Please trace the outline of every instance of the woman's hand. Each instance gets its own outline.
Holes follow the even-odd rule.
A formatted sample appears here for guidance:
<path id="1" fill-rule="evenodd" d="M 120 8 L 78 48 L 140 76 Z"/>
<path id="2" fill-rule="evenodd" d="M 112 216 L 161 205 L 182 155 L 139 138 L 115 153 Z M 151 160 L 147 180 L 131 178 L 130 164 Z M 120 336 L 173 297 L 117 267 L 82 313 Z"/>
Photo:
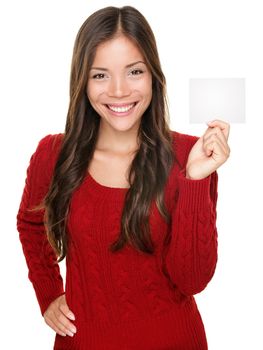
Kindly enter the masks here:
<path id="1" fill-rule="evenodd" d="M 65 293 L 57 298 L 52 302 L 50 304 L 45 312 L 43 316 L 45 320 L 45 321 L 54 331 L 60 335 L 64 336 L 68 335 L 73 336 L 76 331 L 76 329 L 75 325 L 68 320 L 68 318 L 75 320 L 75 316 L 74 315 L 70 310 L 66 302 L 65 295 Z"/>
<path id="2" fill-rule="evenodd" d="M 203 136 L 199 138 L 192 148 L 189 154 L 186 167 L 186 177 L 190 179 L 200 179 L 204 178 L 208 176 L 221 166 L 228 158 L 230 154 L 230 149 L 227 143 L 230 129 L 230 125 L 223 121 L 219 120 L 215 120 L 207 123 L 209 127 L 207 129 Z"/>

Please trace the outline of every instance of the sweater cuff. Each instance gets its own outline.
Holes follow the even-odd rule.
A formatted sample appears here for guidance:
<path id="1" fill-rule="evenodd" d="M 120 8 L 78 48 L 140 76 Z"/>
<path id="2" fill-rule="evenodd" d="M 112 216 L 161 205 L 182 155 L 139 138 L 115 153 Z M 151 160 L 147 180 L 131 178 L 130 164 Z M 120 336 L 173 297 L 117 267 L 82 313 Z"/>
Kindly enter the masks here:
<path id="1" fill-rule="evenodd" d="M 205 209 L 211 205 L 210 190 L 211 178 L 211 174 L 205 178 L 196 180 L 186 178 L 185 174 L 185 170 L 181 170 L 179 173 L 178 178 L 179 193 L 178 202 L 178 206 L 182 209 L 186 209 L 193 212 L 197 210 L 201 210 Z"/>
<path id="2" fill-rule="evenodd" d="M 56 298 L 65 293 L 63 285 L 63 281 L 62 279 L 60 280 L 41 280 L 35 281 L 33 285 L 36 295 L 40 308 L 42 316 L 48 307 L 50 303 L 56 299 Z"/>

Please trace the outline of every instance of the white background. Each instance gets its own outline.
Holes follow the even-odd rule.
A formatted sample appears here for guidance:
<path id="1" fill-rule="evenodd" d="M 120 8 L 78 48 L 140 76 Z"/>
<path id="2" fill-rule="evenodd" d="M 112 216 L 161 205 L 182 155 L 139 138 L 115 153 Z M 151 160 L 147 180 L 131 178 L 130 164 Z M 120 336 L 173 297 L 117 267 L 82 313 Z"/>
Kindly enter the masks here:
<path id="1" fill-rule="evenodd" d="M 1 3 L 0 13 L 1 59 L 0 71 L 1 121 L 1 252 L 0 256 L 1 278 L 1 327 L 0 348 L 7 350 L 19 349 L 42 350 L 52 349 L 55 333 L 44 322 L 31 284 L 27 278 L 27 269 L 16 229 L 16 216 L 24 185 L 26 168 L 39 140 L 47 134 L 64 131 L 68 102 L 70 64 L 74 40 L 80 25 L 93 11 L 108 5 L 131 5 L 137 7 L 147 18 L 155 33 L 163 69 L 167 79 L 172 129 L 185 133 L 200 135 L 205 131 L 206 125 L 188 124 L 188 84 L 190 78 L 231 77 L 244 77 L 246 81 L 246 124 L 232 124 L 230 137 L 231 157 L 219 170 L 218 222 L 219 246 L 219 259 L 215 275 L 205 290 L 195 296 L 205 325 L 210 350 L 244 349 L 263 350 L 262 335 L 262 265 L 263 235 L 262 222 L 262 182 L 260 166 L 262 161 L 262 133 L 263 103 L 262 88 L 263 70 L 262 36 L 263 30 L 262 12 L 260 1 L 225 0 L 157 1 L 115 1 L 47 0 L 43 1 L 23 0 L 10 0 Z M 60 269 L 65 273 L 63 263 Z"/>

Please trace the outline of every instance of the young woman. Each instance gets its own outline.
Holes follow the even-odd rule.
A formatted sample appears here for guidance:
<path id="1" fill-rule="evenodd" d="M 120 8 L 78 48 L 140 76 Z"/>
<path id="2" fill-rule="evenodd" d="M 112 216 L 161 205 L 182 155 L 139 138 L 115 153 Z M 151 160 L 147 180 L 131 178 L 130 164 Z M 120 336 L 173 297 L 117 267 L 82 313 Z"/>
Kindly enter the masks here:
<path id="1" fill-rule="evenodd" d="M 64 133 L 47 135 L 40 140 L 28 166 L 26 181 L 17 218 L 17 226 L 32 283 L 45 321 L 56 333 L 54 350 L 114 349 L 155 350 L 159 349 L 200 350 L 208 349 L 203 323 L 193 296 L 204 289 L 214 275 L 217 259 L 216 203 L 217 199 L 217 168 L 227 160 L 230 151 L 228 144 L 229 124 L 219 120 L 211 122 L 201 138 L 169 130 L 165 94 L 165 78 L 162 72 L 154 36 L 144 16 L 133 7 L 126 6 L 121 8 L 107 7 L 92 14 L 82 25 L 76 39 L 73 53 L 70 86 L 70 101 Z M 65 291 L 58 263 L 66 257 L 66 272 Z"/>

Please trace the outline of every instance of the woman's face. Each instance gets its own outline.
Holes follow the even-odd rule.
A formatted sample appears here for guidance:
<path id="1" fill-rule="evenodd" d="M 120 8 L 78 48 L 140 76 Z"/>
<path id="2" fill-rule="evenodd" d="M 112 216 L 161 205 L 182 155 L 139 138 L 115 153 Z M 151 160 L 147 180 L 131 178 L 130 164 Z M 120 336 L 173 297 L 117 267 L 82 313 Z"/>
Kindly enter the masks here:
<path id="1" fill-rule="evenodd" d="M 93 107 L 101 117 L 101 123 L 103 123 L 103 127 L 112 128 L 117 131 L 127 131 L 133 129 L 138 129 L 142 115 L 150 104 L 152 96 L 152 76 L 140 51 L 136 45 L 129 39 L 122 34 L 98 46 L 92 66 L 89 74 L 87 86 L 87 94 L 90 102 Z"/>

